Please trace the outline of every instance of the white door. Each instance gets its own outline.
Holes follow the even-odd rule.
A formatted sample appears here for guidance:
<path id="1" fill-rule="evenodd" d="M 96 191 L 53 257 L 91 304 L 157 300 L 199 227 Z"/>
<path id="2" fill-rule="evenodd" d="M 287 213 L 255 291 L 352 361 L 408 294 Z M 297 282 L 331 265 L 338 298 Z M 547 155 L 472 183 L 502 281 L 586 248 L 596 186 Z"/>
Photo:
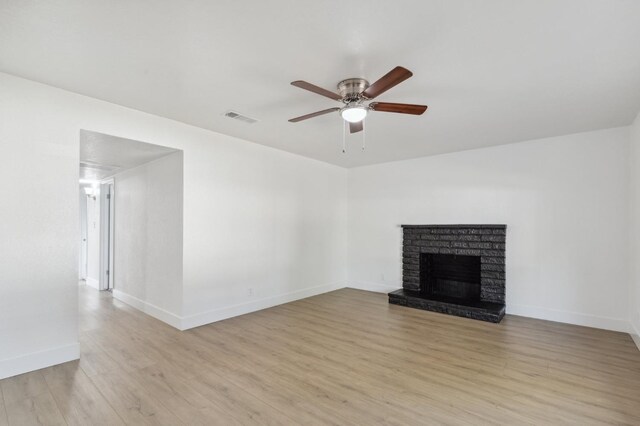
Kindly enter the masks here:
<path id="1" fill-rule="evenodd" d="M 113 253 L 114 219 L 113 215 L 114 211 L 114 184 L 113 180 L 102 181 L 100 193 L 101 200 L 100 207 L 100 263 L 100 290 L 113 290 Z"/>

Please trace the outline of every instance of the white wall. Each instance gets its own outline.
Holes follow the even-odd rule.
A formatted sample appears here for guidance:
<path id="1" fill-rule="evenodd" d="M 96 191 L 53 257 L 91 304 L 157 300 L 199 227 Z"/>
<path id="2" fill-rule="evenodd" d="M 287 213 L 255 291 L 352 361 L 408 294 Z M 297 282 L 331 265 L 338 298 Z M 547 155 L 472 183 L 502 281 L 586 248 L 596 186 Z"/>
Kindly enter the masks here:
<path id="1" fill-rule="evenodd" d="M 79 210 L 78 205 L 78 171 L 79 157 L 77 128 L 55 118 L 65 114 L 64 107 L 58 108 L 54 99 L 49 99 L 47 91 L 35 90 L 30 84 L 0 74 L 0 374 L 1 378 L 75 358 L 79 356 L 77 316 L 77 280 Z"/>
<path id="2" fill-rule="evenodd" d="M 177 152 L 115 175 L 114 220 L 114 296 L 177 326 L 182 313 L 183 285 L 182 281 L 183 255 L 183 152 Z"/>
<path id="3" fill-rule="evenodd" d="M 401 224 L 507 224 L 507 313 L 522 315 L 618 330 L 627 330 L 628 264 L 628 215 L 629 203 L 628 128 L 617 128 L 476 150 L 358 168 L 349 170 L 349 284 L 357 287 L 382 290 L 401 287 Z"/>
<path id="4" fill-rule="evenodd" d="M 630 299 L 629 316 L 632 328 L 631 333 L 640 349 L 640 112 L 630 128 L 631 162 L 631 221 L 632 228 L 631 238 L 632 240 L 631 245 L 632 249 L 631 268 L 632 280 L 630 288 Z"/>
<path id="5" fill-rule="evenodd" d="M 86 284 L 99 290 L 100 264 L 100 198 L 99 189 L 96 189 L 96 196 L 89 197 L 85 197 L 86 201 L 87 223 L 87 271 Z"/>
<path id="6" fill-rule="evenodd" d="M 253 144 L 234 144 L 234 150 L 201 150 L 196 153 L 185 150 L 185 214 L 184 329 L 272 305 L 342 287 L 346 284 L 346 242 L 347 228 L 346 189 L 346 170 L 276 151 L 265 150 Z M 194 185 L 188 185 L 186 176 L 191 171 Z"/>
<path id="7" fill-rule="evenodd" d="M 77 262 L 79 131 L 85 129 L 184 150 L 184 281 L 183 326 L 188 326 L 343 286 L 346 280 L 346 170 L 313 160 L 15 77 L 0 73 L 0 141 L 2 148 L 0 159 L 1 194 L 0 221 L 2 271 L 0 278 L 0 377 L 21 372 L 77 357 Z M 248 285 L 255 286 L 253 296 L 248 296 Z"/>

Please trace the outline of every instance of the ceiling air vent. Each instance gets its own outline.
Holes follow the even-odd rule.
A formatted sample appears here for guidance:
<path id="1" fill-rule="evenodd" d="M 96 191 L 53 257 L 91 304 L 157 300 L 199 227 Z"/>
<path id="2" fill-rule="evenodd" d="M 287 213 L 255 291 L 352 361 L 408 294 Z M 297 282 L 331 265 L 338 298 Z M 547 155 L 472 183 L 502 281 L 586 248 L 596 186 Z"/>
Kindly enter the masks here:
<path id="1" fill-rule="evenodd" d="M 230 110 L 225 113 L 224 116 L 236 120 L 241 121 L 248 124 L 252 124 L 257 122 L 258 120 L 252 118 Z"/>

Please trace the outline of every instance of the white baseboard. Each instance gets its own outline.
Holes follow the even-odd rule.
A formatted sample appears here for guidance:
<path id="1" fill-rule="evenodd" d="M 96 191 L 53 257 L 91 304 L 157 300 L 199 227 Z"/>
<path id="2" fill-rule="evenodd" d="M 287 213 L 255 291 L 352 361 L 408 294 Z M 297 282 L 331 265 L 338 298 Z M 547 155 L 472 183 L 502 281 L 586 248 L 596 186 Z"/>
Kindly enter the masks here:
<path id="1" fill-rule="evenodd" d="M 100 290 L 99 280 L 92 278 L 88 277 L 85 279 L 86 285 L 87 285 L 96 289 Z"/>
<path id="2" fill-rule="evenodd" d="M 114 288 L 113 293 L 113 297 L 147 314 L 178 329 L 181 329 L 182 317 L 181 317 L 149 303 Z"/>
<path id="3" fill-rule="evenodd" d="M 235 305 L 216 309 L 184 317 L 178 316 L 163 309 L 115 289 L 113 291 L 113 297 L 143 312 L 180 330 L 186 330 L 237 316 L 246 314 L 293 301 L 344 288 L 344 284 L 329 284 L 296 291 Z M 609 330 L 630 333 L 636 344 L 640 350 L 640 325 L 620 319 L 601 317 L 567 311 L 555 310 L 524 305 L 514 305 L 507 305 L 507 314 L 560 322 Z M 369 282 L 355 281 L 350 283 L 345 287 L 375 292 L 386 293 L 396 290 L 402 287 Z M 636 323 L 640 323 L 640 314 L 638 314 Z"/>
<path id="4" fill-rule="evenodd" d="M 345 284 L 341 283 L 339 284 L 331 284 L 313 287 L 282 294 L 244 303 L 212 310 L 197 314 L 183 317 L 182 322 L 182 331 L 233 317 L 246 314 L 290 302 L 343 288 Z"/>
<path id="5" fill-rule="evenodd" d="M 511 304 L 507 304 L 507 314 L 558 322 L 584 326 L 621 332 L 629 333 L 640 350 L 640 312 L 637 312 L 635 316 L 630 323 L 623 319 L 610 318 L 578 313 L 567 311 L 556 310 L 525 305 Z M 402 288 L 400 285 L 396 286 L 364 281 L 351 281 L 346 287 L 357 289 L 382 293 L 388 293 Z"/>
<path id="6" fill-rule="evenodd" d="M 388 293 L 402 288 L 402 285 L 392 285 L 382 284 L 371 282 L 357 281 L 353 281 L 348 283 L 347 287 L 357 289 L 375 292 L 384 293 Z"/>
<path id="7" fill-rule="evenodd" d="M 636 316 L 636 323 L 629 324 L 626 320 L 613 318 L 595 316 L 567 311 L 555 310 L 524 305 L 519 305 L 507 304 L 507 314 L 572 324 L 609 330 L 630 333 L 640 349 L 640 312 Z M 396 286 L 372 282 L 358 281 L 351 281 L 346 287 L 381 293 L 387 293 L 401 288 L 400 284 Z"/>
<path id="8" fill-rule="evenodd" d="M 113 297 L 143 312 L 180 330 L 185 330 L 241 315 L 253 312 L 286 303 L 320 294 L 339 289 L 345 286 L 342 284 L 331 284 L 304 289 L 292 292 L 235 305 L 216 309 L 197 314 L 184 317 L 179 316 L 165 310 L 121 291 L 117 289 L 113 289 Z"/>
<path id="9" fill-rule="evenodd" d="M 543 308 L 526 305 L 511 304 L 507 303 L 506 313 L 508 314 L 546 320 L 590 327 L 621 332 L 629 332 L 629 321 L 622 319 L 603 317 L 567 311 Z"/>
<path id="10" fill-rule="evenodd" d="M 79 343 L 72 344 L 36 352 L 10 359 L 0 360 L 0 379 L 6 378 L 63 363 L 79 359 L 80 355 Z"/>

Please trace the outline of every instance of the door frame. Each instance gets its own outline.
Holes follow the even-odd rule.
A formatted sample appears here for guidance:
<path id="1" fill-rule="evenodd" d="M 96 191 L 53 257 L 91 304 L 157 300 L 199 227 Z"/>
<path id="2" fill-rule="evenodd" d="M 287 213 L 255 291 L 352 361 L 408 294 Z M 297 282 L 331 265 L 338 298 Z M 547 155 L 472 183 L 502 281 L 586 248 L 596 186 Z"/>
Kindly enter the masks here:
<path id="1" fill-rule="evenodd" d="M 79 268 L 79 279 L 86 281 L 88 273 L 88 221 L 87 208 L 88 198 L 82 186 L 80 188 L 80 197 L 79 201 L 80 205 L 80 245 Z"/>
<path id="2" fill-rule="evenodd" d="M 109 178 L 100 181 L 100 269 L 99 286 L 100 290 L 112 290 L 114 287 L 114 238 L 115 188 L 115 178 Z"/>

